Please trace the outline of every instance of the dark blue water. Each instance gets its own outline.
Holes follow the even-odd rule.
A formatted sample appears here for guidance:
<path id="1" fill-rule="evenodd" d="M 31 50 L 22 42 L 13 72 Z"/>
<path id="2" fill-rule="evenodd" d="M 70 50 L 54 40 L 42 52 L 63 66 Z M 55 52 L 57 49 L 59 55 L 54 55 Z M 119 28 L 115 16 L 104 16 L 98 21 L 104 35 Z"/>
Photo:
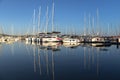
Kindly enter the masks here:
<path id="1" fill-rule="evenodd" d="M 77 47 L 78 44 L 65 44 L 61 45 L 60 43 L 45 43 L 41 45 L 39 44 L 26 44 L 23 42 L 18 42 L 11 44 L 1 43 L 0 46 L 0 80 L 120 80 L 120 51 L 119 46 L 113 45 L 112 45 L 105 47 L 94 47 L 90 45 L 92 44 L 81 44 L 78 46 Z"/>

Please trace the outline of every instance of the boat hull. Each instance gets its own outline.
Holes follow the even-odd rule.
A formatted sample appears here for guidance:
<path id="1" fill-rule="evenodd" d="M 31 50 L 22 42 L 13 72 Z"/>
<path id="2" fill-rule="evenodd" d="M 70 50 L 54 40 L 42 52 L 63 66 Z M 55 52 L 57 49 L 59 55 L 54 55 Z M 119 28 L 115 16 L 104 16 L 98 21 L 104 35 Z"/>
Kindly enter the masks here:
<path id="1" fill-rule="evenodd" d="M 64 41 L 62 42 L 67 43 L 79 43 L 81 41 L 78 39 L 67 38 L 62 40 Z"/>
<path id="2" fill-rule="evenodd" d="M 63 40 L 60 38 L 42 38 L 42 42 L 61 42 Z"/>

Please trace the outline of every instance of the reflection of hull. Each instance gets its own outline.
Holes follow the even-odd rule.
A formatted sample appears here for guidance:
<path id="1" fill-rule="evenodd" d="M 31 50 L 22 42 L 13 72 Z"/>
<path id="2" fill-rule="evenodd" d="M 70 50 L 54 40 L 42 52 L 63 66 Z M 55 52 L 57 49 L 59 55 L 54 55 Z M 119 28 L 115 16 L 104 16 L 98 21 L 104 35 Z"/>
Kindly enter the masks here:
<path id="1" fill-rule="evenodd" d="M 26 42 L 31 42 L 32 40 L 32 38 L 28 37 L 29 38 L 25 38 Z"/>
<path id="2" fill-rule="evenodd" d="M 43 47 L 48 50 L 58 51 L 59 50 L 58 46 L 62 45 L 61 44 L 60 42 L 50 42 L 44 43 L 43 41 L 42 46 Z"/>
<path id="3" fill-rule="evenodd" d="M 97 47 L 108 47 L 112 45 L 109 43 L 92 43 L 92 46 Z"/>
<path id="4" fill-rule="evenodd" d="M 26 46 L 27 44 L 31 44 L 31 42 L 29 41 L 25 41 Z"/>
<path id="5" fill-rule="evenodd" d="M 79 43 L 81 41 L 78 39 L 70 38 L 67 38 L 63 39 L 63 42 L 66 43 Z"/>
<path id="6" fill-rule="evenodd" d="M 4 43 L 8 44 L 13 44 L 15 42 L 13 41 L 8 41 Z"/>
<path id="7" fill-rule="evenodd" d="M 80 45 L 80 43 L 63 43 L 64 46 L 67 47 L 73 48 L 76 47 Z"/>
<path id="8" fill-rule="evenodd" d="M 50 42 L 44 43 L 43 41 L 42 46 L 48 47 L 49 46 L 60 46 L 62 44 L 58 42 Z"/>
<path id="9" fill-rule="evenodd" d="M 20 39 L 19 38 L 15 38 L 15 41 L 19 41 Z"/>
<path id="10" fill-rule="evenodd" d="M 32 42 L 37 42 L 37 38 L 33 37 L 32 38 Z"/>

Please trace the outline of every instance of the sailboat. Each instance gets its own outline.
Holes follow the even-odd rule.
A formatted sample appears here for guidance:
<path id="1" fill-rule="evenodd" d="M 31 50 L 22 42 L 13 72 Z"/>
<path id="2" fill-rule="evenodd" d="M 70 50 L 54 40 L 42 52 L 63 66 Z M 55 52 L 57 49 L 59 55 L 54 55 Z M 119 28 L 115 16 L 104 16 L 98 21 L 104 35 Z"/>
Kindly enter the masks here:
<path id="1" fill-rule="evenodd" d="M 35 11 L 34 9 L 33 20 L 33 36 L 29 37 L 27 37 L 25 38 L 26 42 L 40 42 L 42 40 L 40 38 L 35 35 Z M 38 34 L 39 32 L 39 26 L 40 24 L 38 22 Z M 39 18 L 40 14 L 40 9 L 39 12 L 39 17 L 38 15 L 39 19 L 38 21 L 40 21 L 40 16 Z M 41 7 L 40 8 L 41 10 Z"/>
<path id="2" fill-rule="evenodd" d="M 42 37 L 42 42 L 58 42 L 62 41 L 62 38 L 59 37 L 58 32 L 54 32 L 54 3 L 53 1 L 52 12 L 52 34 L 51 32 L 48 36 L 47 30 L 48 24 L 48 8 L 47 6 L 46 19 L 46 36 Z"/>
<path id="3" fill-rule="evenodd" d="M 33 35 L 32 37 L 27 37 L 25 38 L 26 42 L 35 42 L 36 40 L 36 39 Z M 34 36 L 35 30 L 35 10 L 34 8 L 33 19 L 33 34 Z"/>

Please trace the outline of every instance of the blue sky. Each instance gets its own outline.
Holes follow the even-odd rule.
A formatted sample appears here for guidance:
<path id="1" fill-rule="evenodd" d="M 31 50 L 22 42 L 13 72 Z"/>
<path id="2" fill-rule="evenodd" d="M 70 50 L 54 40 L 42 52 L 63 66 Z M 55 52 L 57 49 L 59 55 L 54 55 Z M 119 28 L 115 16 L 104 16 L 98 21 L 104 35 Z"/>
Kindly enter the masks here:
<path id="1" fill-rule="evenodd" d="M 96 22 L 97 18 L 96 19 L 97 10 L 98 8 L 99 14 L 99 24 L 101 31 L 106 32 L 107 32 L 108 26 L 107 26 L 108 24 L 112 25 L 112 27 L 110 26 L 111 32 L 114 28 L 114 31 L 118 30 L 120 23 L 120 9 L 119 11 L 120 5 L 119 6 L 120 0 L 54 0 L 55 4 L 55 11 L 54 20 L 55 28 L 63 32 L 71 32 L 71 31 L 79 33 L 83 33 L 84 27 L 84 16 L 86 16 L 86 26 L 88 25 L 89 19 L 89 14 L 90 16 L 90 20 L 92 25 L 92 20 L 94 17 L 95 23 L 96 26 Z M 45 26 L 46 16 L 45 18 L 46 12 L 46 8 L 48 5 L 49 9 L 49 26 L 48 28 L 50 32 L 51 28 L 51 22 L 52 4 L 52 0 L 0 0 L 0 25 L 4 31 L 6 33 L 10 33 L 14 30 L 14 34 L 25 33 L 29 32 L 30 34 L 32 31 L 32 18 L 34 10 L 35 8 L 36 12 L 36 18 L 38 14 L 38 9 L 40 5 L 42 7 L 41 20 L 41 30 L 42 32 Z M 94 29 L 96 28 L 94 25 Z M 35 20 L 37 21 L 37 19 Z M 37 24 L 37 22 L 35 23 Z"/>

